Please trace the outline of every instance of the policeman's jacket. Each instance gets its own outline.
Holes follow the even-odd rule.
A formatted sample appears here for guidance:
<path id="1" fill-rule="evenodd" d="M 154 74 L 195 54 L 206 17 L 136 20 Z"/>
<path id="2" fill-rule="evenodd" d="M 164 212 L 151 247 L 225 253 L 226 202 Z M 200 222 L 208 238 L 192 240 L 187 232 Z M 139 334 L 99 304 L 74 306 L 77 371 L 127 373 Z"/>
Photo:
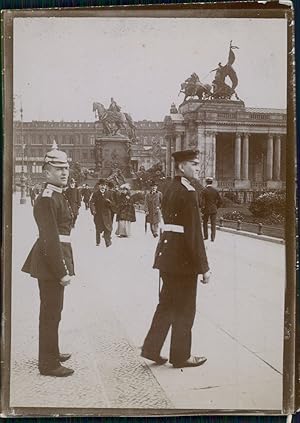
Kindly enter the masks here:
<path id="1" fill-rule="evenodd" d="M 74 265 L 72 249 L 70 241 L 70 234 L 72 226 L 73 217 L 72 210 L 61 188 L 48 183 L 35 202 L 33 211 L 35 220 L 37 224 L 39 235 L 28 256 L 21 270 L 28 273 L 35 278 L 45 280 L 59 280 L 66 275 L 74 275 Z"/>
<path id="2" fill-rule="evenodd" d="M 218 191 L 213 187 L 209 185 L 202 191 L 202 209 L 205 215 L 206 214 L 213 214 L 217 213 L 217 209 L 221 206 L 222 202 L 222 200 Z"/>
<path id="3" fill-rule="evenodd" d="M 199 204 L 199 198 L 194 188 L 185 177 L 176 176 L 165 191 L 162 202 L 162 212 L 164 223 L 164 229 L 156 250 L 154 263 L 153 267 L 158 269 L 163 272 L 172 273 L 179 275 L 196 274 L 204 274 L 209 270 L 203 238 L 202 234 Z"/>

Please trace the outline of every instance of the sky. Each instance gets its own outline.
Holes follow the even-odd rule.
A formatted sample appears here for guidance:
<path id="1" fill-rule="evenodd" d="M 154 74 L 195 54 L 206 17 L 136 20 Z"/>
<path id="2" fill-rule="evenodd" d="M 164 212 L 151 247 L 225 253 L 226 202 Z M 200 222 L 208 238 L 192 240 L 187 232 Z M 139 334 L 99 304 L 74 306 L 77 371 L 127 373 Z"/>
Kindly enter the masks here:
<path id="1" fill-rule="evenodd" d="M 178 105 L 183 101 L 184 95 L 179 93 L 180 84 L 195 71 L 203 83 L 211 83 L 218 63 L 226 64 L 228 56 L 230 39 L 239 49 L 234 50 L 237 59 L 233 65 L 239 79 L 236 91 L 247 107 L 286 108 L 287 50 L 287 23 L 285 19 L 177 18 L 14 18 L 14 91 L 17 114 L 22 100 L 24 121 L 38 120 L 71 121 L 95 121 L 92 105 L 95 100 L 109 107 L 111 97 L 136 121 L 144 119 L 162 121 L 169 112 L 171 103 Z"/>

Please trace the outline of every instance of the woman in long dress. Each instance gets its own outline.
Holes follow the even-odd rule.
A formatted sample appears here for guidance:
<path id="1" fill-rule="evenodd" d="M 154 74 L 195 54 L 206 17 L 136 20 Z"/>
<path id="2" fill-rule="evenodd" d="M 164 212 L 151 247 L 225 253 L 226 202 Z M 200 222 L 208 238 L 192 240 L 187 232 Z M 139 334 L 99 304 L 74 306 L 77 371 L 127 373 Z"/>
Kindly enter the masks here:
<path id="1" fill-rule="evenodd" d="M 120 237 L 129 237 L 131 234 L 131 223 L 136 221 L 135 209 L 131 197 L 129 184 L 124 184 L 120 186 L 120 193 L 118 199 L 117 211 L 116 218 L 117 223 L 118 221 L 118 226 L 116 231 L 116 235 Z"/>

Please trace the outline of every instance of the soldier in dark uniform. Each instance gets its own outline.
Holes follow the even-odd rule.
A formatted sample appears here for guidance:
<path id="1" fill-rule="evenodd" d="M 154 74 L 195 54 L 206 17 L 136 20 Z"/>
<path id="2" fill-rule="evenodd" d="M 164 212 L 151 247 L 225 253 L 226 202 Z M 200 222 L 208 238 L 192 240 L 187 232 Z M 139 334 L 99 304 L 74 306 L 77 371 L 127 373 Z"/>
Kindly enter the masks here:
<path id="1" fill-rule="evenodd" d="M 156 250 L 155 259 L 153 267 L 159 269 L 163 284 L 160 294 L 159 303 L 155 312 L 150 329 L 145 339 L 142 349 L 141 356 L 162 365 L 168 360 L 161 356 L 160 351 L 171 326 L 171 340 L 169 361 L 175 368 L 199 366 L 205 362 L 206 357 L 191 356 L 191 334 L 196 308 L 196 295 L 198 274 L 204 275 L 201 282 L 208 283 L 210 275 L 201 228 L 201 222 L 199 204 L 199 198 L 194 188 L 190 183 L 190 179 L 197 177 L 199 172 L 198 150 L 186 150 L 173 153 L 176 176 L 166 189 L 162 202 L 162 212 L 164 223 L 164 230 Z"/>
<path id="2" fill-rule="evenodd" d="M 65 190 L 66 199 L 67 198 L 72 209 L 73 215 L 74 216 L 73 221 L 73 227 L 74 227 L 78 216 L 80 205 L 81 207 L 81 195 L 79 190 L 76 186 L 76 181 L 72 178 L 71 178 L 69 183 L 69 187 Z"/>
<path id="3" fill-rule="evenodd" d="M 206 181 L 206 186 L 202 193 L 202 200 L 203 222 L 203 226 L 204 240 L 208 239 L 208 222 L 210 219 L 211 227 L 211 239 L 212 243 L 215 239 L 216 233 L 216 223 L 217 209 L 222 205 L 222 200 L 218 191 L 212 186 L 213 178 L 207 176 Z"/>
<path id="4" fill-rule="evenodd" d="M 104 179 L 100 179 L 98 183 L 98 190 L 94 192 L 91 198 L 90 203 L 90 208 L 92 213 L 94 217 L 94 221 L 96 230 L 96 246 L 99 246 L 101 238 L 102 231 L 105 242 L 107 248 L 112 244 L 111 238 L 112 226 L 112 213 L 114 208 L 114 204 L 111 193 L 108 192 L 106 182 Z"/>
<path id="5" fill-rule="evenodd" d="M 33 211 L 35 220 L 38 226 L 39 236 L 28 256 L 22 268 L 23 271 L 38 279 L 40 298 L 39 333 L 39 351 L 38 364 L 39 370 L 42 375 L 61 377 L 65 377 L 73 374 L 73 370 L 60 364 L 70 358 L 72 354 L 63 354 L 59 353 L 58 329 L 63 307 L 64 289 L 71 282 L 71 278 L 74 273 L 74 267 L 70 235 L 73 219 L 72 210 L 64 194 L 63 189 L 67 184 L 69 173 L 69 167 L 66 154 L 58 149 L 53 149 L 46 154 L 43 168 L 47 182 L 45 187 L 35 202 Z"/>

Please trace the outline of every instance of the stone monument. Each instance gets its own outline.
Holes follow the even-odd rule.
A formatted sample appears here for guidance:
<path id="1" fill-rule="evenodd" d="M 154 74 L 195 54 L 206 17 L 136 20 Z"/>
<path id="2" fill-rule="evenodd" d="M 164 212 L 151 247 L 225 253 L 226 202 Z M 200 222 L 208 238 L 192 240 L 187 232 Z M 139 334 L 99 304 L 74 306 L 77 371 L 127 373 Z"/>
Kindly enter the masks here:
<path id="1" fill-rule="evenodd" d="M 118 183 L 125 181 L 125 177 L 130 177 L 131 151 L 131 144 L 136 141 L 136 127 L 130 115 L 121 111 L 121 108 L 112 97 L 111 102 L 107 110 L 102 103 L 96 102 L 93 103 L 93 110 L 96 116 L 95 127 L 95 144 L 94 148 L 95 170 L 95 176 L 113 179 Z"/>

